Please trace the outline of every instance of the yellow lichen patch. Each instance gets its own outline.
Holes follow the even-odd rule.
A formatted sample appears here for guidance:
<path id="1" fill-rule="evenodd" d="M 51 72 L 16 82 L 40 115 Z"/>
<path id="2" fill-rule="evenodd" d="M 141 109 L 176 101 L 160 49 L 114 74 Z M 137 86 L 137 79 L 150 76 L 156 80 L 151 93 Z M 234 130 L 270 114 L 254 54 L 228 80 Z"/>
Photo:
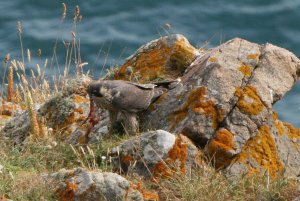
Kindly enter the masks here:
<path id="1" fill-rule="evenodd" d="M 257 115 L 264 110 L 264 106 L 257 93 L 256 89 L 252 86 L 246 86 L 244 89 L 238 88 L 235 93 L 235 95 L 239 98 L 237 104 L 238 108 L 244 112 L 245 112 L 251 115 Z"/>
<path id="2" fill-rule="evenodd" d="M 165 44 L 161 42 L 160 44 L 159 44 L 154 48 L 141 53 L 135 56 L 135 57 L 128 61 L 122 66 L 120 68 L 115 74 L 115 79 L 130 80 L 131 80 L 133 74 L 139 74 L 139 76 L 141 76 L 140 82 L 147 82 L 147 81 L 156 79 L 161 78 L 162 75 L 166 74 L 165 67 L 170 56 L 171 49 Z M 133 72 L 131 73 L 127 73 L 127 67 L 131 67 L 129 66 L 133 67 Z"/>
<path id="3" fill-rule="evenodd" d="M 193 61 L 196 56 L 197 50 L 193 47 L 184 39 L 180 39 L 173 44 L 169 46 L 165 40 L 159 40 L 149 48 L 145 48 L 135 55 L 123 65 L 120 68 L 115 74 L 114 78 L 117 79 L 127 80 L 131 80 L 136 77 L 141 83 L 145 83 L 153 80 L 170 79 L 175 79 L 181 75 L 189 64 Z M 129 67 L 132 68 L 129 72 L 127 72 Z"/>
<path id="4" fill-rule="evenodd" d="M 242 72 L 245 77 L 250 77 L 252 73 L 252 67 L 248 65 L 244 64 L 243 65 L 239 67 L 239 71 Z"/>
<path id="5" fill-rule="evenodd" d="M 274 111 L 272 116 L 273 118 L 274 124 L 277 129 L 277 130 L 279 134 L 280 135 L 284 135 L 284 130 L 285 132 L 284 125 L 279 119 L 278 121 L 278 114 Z"/>
<path id="6" fill-rule="evenodd" d="M 284 125 L 287 129 L 288 130 L 287 134 L 290 139 L 292 139 L 293 145 L 296 150 L 298 150 L 299 145 L 298 145 L 300 141 L 300 129 L 294 127 L 292 124 L 288 123 L 284 122 L 286 123 L 283 123 Z M 295 141 L 299 141 L 298 143 Z"/>
<path id="7" fill-rule="evenodd" d="M 251 54 L 247 55 L 247 59 L 258 59 L 259 54 L 257 53 L 255 54 Z"/>
<path id="8" fill-rule="evenodd" d="M 218 61 L 219 60 L 215 57 L 211 57 L 210 56 L 209 61 L 214 63 Z"/>
<path id="9" fill-rule="evenodd" d="M 5 115 L 0 115 L 0 119 L 7 120 L 9 120 L 11 116 Z"/>
<path id="10" fill-rule="evenodd" d="M 283 123 L 285 127 L 286 126 L 288 129 L 288 130 L 287 134 L 290 139 L 295 139 L 300 140 L 300 129 L 294 127 L 292 124 L 288 123 L 284 122 L 286 123 Z"/>
<path id="11" fill-rule="evenodd" d="M 248 141 L 237 158 L 237 161 L 247 164 L 250 166 L 249 161 L 253 160 L 254 161 L 264 170 L 272 177 L 274 178 L 284 170 L 284 166 L 277 154 L 277 152 L 274 138 L 271 134 L 270 129 L 268 126 L 263 126 L 259 128 L 259 131 L 255 137 L 249 140 Z M 250 167 L 253 169 L 257 169 L 252 166 Z"/>
<path id="12" fill-rule="evenodd" d="M 235 146 L 233 136 L 231 132 L 230 133 L 227 129 L 221 128 L 216 134 L 215 138 L 210 141 L 207 147 L 208 149 L 208 154 L 209 156 L 212 160 L 214 164 L 216 169 L 226 168 L 225 167 L 230 163 L 232 159 L 232 155 L 233 154 L 229 153 L 235 150 Z"/>
<path id="13" fill-rule="evenodd" d="M 224 119 L 223 110 L 218 110 L 213 100 L 206 100 L 206 88 L 204 87 L 199 87 L 191 92 L 188 98 L 182 107 L 174 112 L 170 114 L 169 119 L 171 122 L 171 129 L 174 129 L 176 125 L 182 121 L 188 114 L 190 108 L 194 113 L 200 114 L 203 114 L 208 117 L 211 118 L 212 122 L 212 129 L 216 129 L 218 125 L 218 123 Z"/>
<path id="14" fill-rule="evenodd" d="M 60 192 L 60 194 L 59 201 L 70 201 L 74 200 L 75 192 L 76 192 L 78 188 L 77 184 L 70 182 L 66 182 L 66 188 Z"/>

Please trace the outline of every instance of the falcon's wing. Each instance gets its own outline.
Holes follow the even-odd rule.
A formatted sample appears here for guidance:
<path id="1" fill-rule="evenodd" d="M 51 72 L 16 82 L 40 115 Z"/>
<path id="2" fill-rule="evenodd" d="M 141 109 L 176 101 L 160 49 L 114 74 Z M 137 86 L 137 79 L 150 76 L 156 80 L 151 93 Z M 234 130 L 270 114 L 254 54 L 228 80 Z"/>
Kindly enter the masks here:
<path id="1" fill-rule="evenodd" d="M 129 84 L 133 85 L 142 89 L 153 89 L 157 86 L 154 84 L 141 84 L 130 82 L 126 82 Z"/>
<path id="2" fill-rule="evenodd" d="M 154 94 L 154 90 L 152 89 L 143 89 L 135 85 L 129 84 L 124 84 L 117 87 L 112 90 L 112 102 L 113 106 L 125 111 L 134 112 L 138 112 L 147 109 L 151 103 Z"/>

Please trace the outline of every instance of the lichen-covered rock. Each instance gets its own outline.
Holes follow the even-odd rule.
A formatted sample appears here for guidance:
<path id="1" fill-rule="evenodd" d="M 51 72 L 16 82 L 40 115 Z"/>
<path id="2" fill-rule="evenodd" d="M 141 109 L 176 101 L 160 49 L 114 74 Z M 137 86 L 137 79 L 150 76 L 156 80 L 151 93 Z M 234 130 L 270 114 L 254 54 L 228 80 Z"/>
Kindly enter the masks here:
<path id="1" fill-rule="evenodd" d="M 86 95 L 86 86 L 89 81 L 88 77 L 83 77 L 79 79 L 70 80 L 64 90 L 59 94 L 43 104 L 35 107 L 37 116 L 40 119 L 45 119 L 45 123 L 48 128 L 52 128 L 56 133 L 64 134 L 63 138 L 73 132 L 79 127 L 85 128 L 88 126 L 81 123 L 87 118 L 89 111 L 89 101 Z M 7 122 L 0 132 L 0 135 L 4 136 L 14 141 L 15 144 L 19 144 L 23 142 L 31 132 L 31 124 L 29 116 L 27 111 L 26 111 Z"/>
<path id="2" fill-rule="evenodd" d="M 199 51 L 189 44 L 188 40 L 184 36 L 177 34 L 167 36 L 154 40 L 139 48 L 136 53 L 129 57 L 125 63 L 120 68 L 115 74 L 115 79 L 129 80 L 130 81 L 149 82 L 155 80 L 160 80 L 175 79 L 183 74 L 185 70 L 191 63 L 200 53 Z"/>
<path id="3" fill-rule="evenodd" d="M 110 154 L 113 158 L 114 164 L 116 168 L 120 168 L 126 173 L 136 173 L 147 178 L 151 178 L 170 177 L 175 171 L 185 173 L 191 168 L 197 164 L 200 164 L 202 159 L 199 150 L 185 137 L 181 135 L 175 135 L 162 130 L 153 131 L 147 132 L 135 138 L 131 139 L 112 149 Z"/>
<path id="4" fill-rule="evenodd" d="M 130 182 L 121 176 L 115 173 L 105 172 L 104 173 L 95 171 L 87 171 L 78 167 L 77 169 L 71 171 L 61 170 L 60 172 L 52 174 L 51 177 L 61 182 L 61 185 L 57 188 L 58 196 L 60 201 L 104 201 L 102 200 L 111 201 L 143 201 L 143 195 L 138 191 L 131 188 Z"/>
<path id="5" fill-rule="evenodd" d="M 273 104 L 284 96 L 298 80 L 300 75 L 300 62 L 298 58 L 288 51 L 270 44 L 260 45 L 236 38 L 206 52 L 195 60 L 186 70 L 181 78 L 182 82 L 163 96 L 160 100 L 149 109 L 148 113 L 142 115 L 143 129 L 162 129 L 179 134 L 184 134 L 205 150 L 206 155 L 214 159 L 216 168 L 223 169 L 227 167 L 228 173 L 241 172 L 246 166 L 247 171 L 266 172 L 273 176 L 283 172 L 295 176 L 300 173 L 300 137 L 299 130 L 278 120 L 272 108 Z"/>
<path id="6" fill-rule="evenodd" d="M 23 112 L 23 109 L 19 105 L 12 102 L 5 101 L 0 99 L 0 129 L 4 127 L 5 123 L 7 122 L 15 116 L 16 116 Z"/>

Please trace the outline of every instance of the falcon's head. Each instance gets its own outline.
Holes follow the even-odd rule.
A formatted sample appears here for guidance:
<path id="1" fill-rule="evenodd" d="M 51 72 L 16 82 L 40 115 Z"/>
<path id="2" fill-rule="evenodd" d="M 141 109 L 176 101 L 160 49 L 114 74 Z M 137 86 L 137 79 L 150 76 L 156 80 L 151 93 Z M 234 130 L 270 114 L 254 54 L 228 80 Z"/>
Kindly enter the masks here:
<path id="1" fill-rule="evenodd" d="M 90 98 L 97 97 L 103 97 L 104 94 L 102 94 L 100 88 L 101 90 L 102 86 L 101 82 L 97 81 L 94 81 L 90 83 L 87 89 L 87 92 L 90 97 Z"/>

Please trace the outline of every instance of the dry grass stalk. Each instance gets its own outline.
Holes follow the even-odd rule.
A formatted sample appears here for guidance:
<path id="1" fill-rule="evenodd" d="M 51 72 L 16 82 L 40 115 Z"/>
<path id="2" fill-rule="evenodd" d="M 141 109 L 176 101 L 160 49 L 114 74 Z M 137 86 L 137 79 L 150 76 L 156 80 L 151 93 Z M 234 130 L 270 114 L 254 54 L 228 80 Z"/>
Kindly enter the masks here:
<path id="1" fill-rule="evenodd" d="M 37 56 L 40 57 L 42 56 L 42 51 L 43 50 L 39 49 L 37 51 Z"/>
<path id="2" fill-rule="evenodd" d="M 7 96 L 7 101 L 12 102 L 14 101 L 14 92 L 13 87 L 14 89 L 14 83 L 13 68 L 11 65 L 9 68 L 8 77 L 8 81 Z"/>
<path id="3" fill-rule="evenodd" d="M 63 7 L 62 20 L 63 21 L 65 19 L 66 15 L 67 8 L 65 3 L 62 3 Z"/>
<path id="4" fill-rule="evenodd" d="M 24 52 L 22 38 L 22 25 L 20 21 L 19 20 L 17 24 L 18 30 L 18 32 L 20 43 L 22 55 L 22 59 L 23 65 L 25 63 L 24 60 Z"/>
<path id="5" fill-rule="evenodd" d="M 80 9 L 78 5 L 76 5 L 74 13 L 74 21 L 77 21 L 79 19 L 80 13 Z"/>
<path id="6" fill-rule="evenodd" d="M 29 64 L 31 60 L 31 54 L 30 49 L 27 49 L 27 55 Z"/>
<path id="7" fill-rule="evenodd" d="M 44 132 L 40 130 L 40 127 L 38 121 L 37 116 L 35 112 L 32 97 L 30 92 L 27 87 L 26 94 L 27 109 L 29 114 L 31 125 L 31 131 L 34 139 L 40 139 L 45 137 Z"/>

